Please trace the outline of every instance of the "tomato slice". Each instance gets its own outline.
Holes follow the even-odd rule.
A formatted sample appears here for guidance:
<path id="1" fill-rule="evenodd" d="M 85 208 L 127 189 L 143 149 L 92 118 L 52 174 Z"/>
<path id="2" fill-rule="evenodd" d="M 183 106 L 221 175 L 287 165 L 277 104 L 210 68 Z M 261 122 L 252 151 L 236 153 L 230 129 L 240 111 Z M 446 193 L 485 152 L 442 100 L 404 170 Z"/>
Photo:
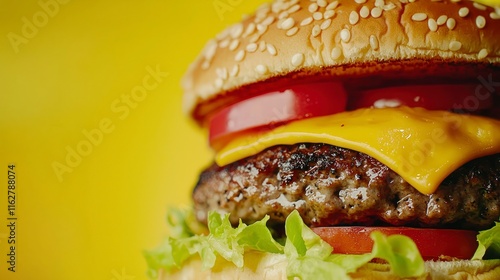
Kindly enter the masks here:
<path id="1" fill-rule="evenodd" d="M 396 107 L 400 106 L 417 107 L 422 107 L 431 110 L 451 110 L 461 112 L 473 113 L 490 108 L 493 103 L 492 95 L 476 91 L 478 85 L 470 84 L 442 84 L 440 85 L 413 85 L 393 87 L 388 87 L 365 90 L 353 94 L 349 98 L 348 105 L 348 109 L 354 109 L 372 107 Z"/>
<path id="2" fill-rule="evenodd" d="M 410 237 L 416 244 L 424 260 L 437 260 L 441 256 L 445 256 L 462 259 L 470 259 L 474 254 L 478 245 L 476 238 L 478 233 L 476 231 L 448 229 L 432 229 L 401 227 L 369 227 L 353 226 L 349 227 L 321 227 L 313 228 L 313 231 L 334 248 L 334 253 L 345 254 L 362 254 L 372 252 L 373 242 L 369 235 L 374 231 L 379 231 L 386 235 L 400 234 Z"/>
<path id="3" fill-rule="evenodd" d="M 210 145 L 216 149 L 224 144 L 228 138 L 229 139 L 239 133 L 253 129 L 270 128 L 283 123 L 300 119 L 328 115 L 338 113 L 345 110 L 347 101 L 347 95 L 342 84 L 335 82 L 318 83 L 299 85 L 295 85 L 285 90 L 272 92 L 254 97 L 229 106 L 218 112 L 210 119 L 209 126 L 209 137 Z"/>
<path id="4" fill-rule="evenodd" d="M 294 85 L 286 89 L 262 94 L 239 102 L 229 106 L 214 114 L 209 121 L 209 142 L 213 149 L 218 150 L 238 135 L 244 133 L 255 130 L 268 130 L 284 123 L 305 118 L 323 116 L 337 113 L 347 110 L 372 107 L 396 107 L 400 106 L 421 107 L 431 110 L 446 110 L 483 115 L 487 115 L 494 118 L 499 118 L 498 100 L 494 100 L 493 94 L 483 91 L 477 91 L 477 85 L 472 84 L 413 85 L 388 87 L 358 91 L 347 92 L 341 82 L 325 82 L 317 83 Z"/>

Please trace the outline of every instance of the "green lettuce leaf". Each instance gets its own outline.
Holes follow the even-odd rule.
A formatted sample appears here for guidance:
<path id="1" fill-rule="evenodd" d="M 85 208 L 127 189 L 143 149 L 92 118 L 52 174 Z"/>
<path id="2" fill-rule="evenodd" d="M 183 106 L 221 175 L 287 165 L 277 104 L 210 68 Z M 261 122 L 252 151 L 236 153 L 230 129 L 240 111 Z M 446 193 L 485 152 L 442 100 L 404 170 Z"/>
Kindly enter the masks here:
<path id="1" fill-rule="evenodd" d="M 196 235 L 204 235 L 208 234 L 208 230 L 206 226 L 197 221 L 192 210 L 183 209 L 175 208 L 170 208 L 167 213 L 167 223 L 169 227 L 170 235 L 173 238 L 179 239 L 180 238 L 190 237 Z"/>
<path id="2" fill-rule="evenodd" d="M 396 275 L 406 278 L 420 275 L 424 273 L 424 261 L 420 254 L 416 245 L 411 238 L 403 235 L 393 235 L 386 237 L 382 233 L 375 231 L 370 236 L 374 241 L 374 246 L 372 250 L 372 257 L 386 260 L 390 265 Z"/>
<path id="3" fill-rule="evenodd" d="M 175 266 L 175 262 L 173 258 L 172 249 L 171 245 L 168 241 L 163 242 L 155 249 L 144 252 L 144 255 L 148 268 L 147 274 L 150 279 L 158 279 L 158 271 L 161 269 L 165 269 L 170 271 Z"/>
<path id="4" fill-rule="evenodd" d="M 304 224 L 300 216 L 297 211 L 293 211 L 287 218 L 285 224 L 286 240 L 284 252 L 287 257 L 288 262 L 287 267 L 287 275 L 289 279 L 293 279 L 297 277 L 304 280 L 327 279 L 331 279 L 334 274 L 336 279 L 350 279 L 347 274 L 346 270 L 340 266 L 334 263 L 328 261 L 328 257 L 331 256 L 332 248 L 329 244 L 324 241 Z"/>
<path id="5" fill-rule="evenodd" d="M 170 231 L 170 235 L 174 238 L 183 238 L 193 236 L 194 234 L 190 228 L 187 221 L 188 211 L 184 209 L 170 208 L 167 214 L 167 223 L 169 227 Z"/>
<path id="6" fill-rule="evenodd" d="M 222 215 L 216 212 L 210 212 L 208 218 L 209 234 L 194 234 L 193 228 L 188 221 L 189 212 L 175 211 L 168 216 L 168 222 L 174 225 L 176 238 L 170 238 L 156 249 L 144 253 L 149 269 L 148 273 L 152 278 L 156 277 L 158 269 L 163 269 L 167 271 L 181 267 L 191 257 L 196 255 L 200 257 L 203 269 L 209 269 L 214 266 L 217 258 L 221 257 L 231 262 L 238 267 L 243 267 L 244 256 L 245 251 L 254 250 L 285 255 L 287 259 L 287 274 L 289 279 L 296 277 L 306 280 L 311 279 L 331 279 L 334 274 L 336 279 L 349 279 L 348 274 L 356 270 L 374 258 L 380 258 L 386 260 L 391 266 L 395 274 L 401 277 L 408 277 L 417 276 L 423 273 L 424 263 L 414 243 L 410 238 L 395 235 L 387 237 L 380 233 L 373 233 L 371 237 L 375 243 L 372 253 L 361 255 L 348 255 L 332 254 L 334 249 L 306 226 L 297 211 L 293 211 L 288 217 L 285 224 L 286 239 L 283 246 L 272 238 L 272 234 L 266 225 L 269 218 L 267 216 L 262 220 L 247 226 L 240 221 L 239 225 L 234 229 L 229 220 L 229 215 Z"/>
<path id="7" fill-rule="evenodd" d="M 304 224 L 297 211 L 293 211 L 286 220 L 285 229 L 287 236 L 285 251 L 288 261 L 287 272 L 288 278 L 298 277 L 301 279 L 331 279 L 332 275 L 337 279 L 350 279 L 348 273 L 353 272 L 370 261 L 374 258 L 378 258 L 386 260 L 391 266 L 394 273 L 401 277 L 412 277 L 421 275 L 424 271 L 424 262 L 414 242 L 409 237 L 398 235 L 394 235 L 387 237 L 379 232 L 372 233 L 371 237 L 374 241 L 373 253 L 360 255 L 350 255 L 332 254 L 333 248 L 318 236 Z"/>
<path id="8" fill-rule="evenodd" d="M 496 222 L 494 227 L 488 230 L 480 231 L 477 237 L 477 242 L 478 240 L 479 245 L 472 259 L 484 259 L 482 258 L 491 259 L 500 259 L 500 223 Z"/>
<path id="9" fill-rule="evenodd" d="M 238 267 L 243 267 L 243 257 L 245 250 L 254 250 L 273 253 L 283 253 L 283 246 L 274 240 L 271 233 L 266 224 L 269 218 L 267 216 L 262 220 L 248 226 L 240 222 L 237 228 L 233 228 L 229 220 L 229 214 L 223 215 L 216 212 L 210 212 L 208 218 L 208 228 L 209 232 L 207 235 L 199 234 L 195 234 L 193 228 L 200 227 L 195 223 L 188 221 L 191 214 L 187 211 L 177 210 L 172 210 L 167 216 L 167 221 L 171 226 L 172 237 L 170 237 L 156 249 L 148 251 L 144 253 L 147 264 L 149 269 L 148 274 L 151 278 L 156 278 L 158 269 L 163 269 L 167 271 L 177 268 L 181 268 L 184 263 L 191 257 L 197 255 L 201 258 L 203 270 L 212 268 L 215 264 L 217 257 L 221 257 L 231 262 Z"/>
<path id="10" fill-rule="evenodd" d="M 270 231 L 266 224 L 270 217 L 266 216 L 262 220 L 254 223 L 244 228 L 243 229 L 238 236 L 238 243 L 246 248 L 264 252 L 275 253 L 283 253 L 283 246 L 274 240 Z"/>

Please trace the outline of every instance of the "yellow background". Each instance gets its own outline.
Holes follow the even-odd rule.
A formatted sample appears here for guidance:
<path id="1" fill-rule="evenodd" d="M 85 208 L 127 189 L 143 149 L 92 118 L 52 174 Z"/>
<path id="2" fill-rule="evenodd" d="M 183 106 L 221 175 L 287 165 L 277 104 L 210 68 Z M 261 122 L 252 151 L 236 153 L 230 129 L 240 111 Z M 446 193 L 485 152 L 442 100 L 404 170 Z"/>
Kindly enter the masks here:
<path id="1" fill-rule="evenodd" d="M 250 11 L 264 1 L 228 0 L 179 1 L 161 0 L 71 1 L 41 0 L 40 3 L 53 3 L 47 11 L 37 1 L 0 0 L 0 279 L 146 279 L 146 265 L 141 252 L 157 245 L 167 233 L 165 214 L 168 206 L 187 204 L 199 170 L 211 161 L 211 154 L 206 144 L 206 136 L 182 114 L 180 80 L 183 73 L 207 41 L 224 27 L 241 19 L 241 15 Z M 7 166 L 10 162 L 15 164 L 17 177 L 16 200 L 16 240 L 17 258 L 15 274 L 7 271 Z M 151 85 L 146 96 L 129 107 L 129 115 L 125 114 L 123 96 L 128 97 L 145 80 Z M 149 78 L 148 67 L 169 74 L 158 82 Z M 67 166 L 59 177 L 54 169 L 54 164 Z M 79 159 L 67 155 L 79 149 L 85 154 Z M 94 135 L 94 144 L 88 147 L 89 139 L 84 133 Z M 106 132 L 95 132 L 104 120 Z M 217 13 L 214 4 L 224 8 Z"/>

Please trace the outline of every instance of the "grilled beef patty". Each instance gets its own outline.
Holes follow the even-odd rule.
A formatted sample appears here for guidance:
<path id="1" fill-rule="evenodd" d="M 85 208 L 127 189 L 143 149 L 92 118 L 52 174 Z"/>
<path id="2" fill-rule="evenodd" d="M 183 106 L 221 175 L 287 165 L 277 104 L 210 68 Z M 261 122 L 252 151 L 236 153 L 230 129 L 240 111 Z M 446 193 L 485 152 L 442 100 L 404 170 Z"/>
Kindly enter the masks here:
<path id="1" fill-rule="evenodd" d="M 269 224 L 282 224 L 289 213 L 296 208 L 308 226 L 355 225 L 375 225 L 412 226 L 442 228 L 483 229 L 490 228 L 500 215 L 500 154 L 493 155 L 473 160 L 458 169 L 445 179 L 434 194 L 426 195 L 419 192 L 397 174 L 379 161 L 363 153 L 325 144 L 307 144 L 275 146 L 255 155 L 222 167 L 214 164 L 202 173 L 193 194 L 197 219 L 205 223 L 208 211 L 217 210 L 231 213 L 231 221 L 236 224 L 240 218 L 245 222 L 250 223 L 261 219 L 266 215 L 270 216 Z"/>

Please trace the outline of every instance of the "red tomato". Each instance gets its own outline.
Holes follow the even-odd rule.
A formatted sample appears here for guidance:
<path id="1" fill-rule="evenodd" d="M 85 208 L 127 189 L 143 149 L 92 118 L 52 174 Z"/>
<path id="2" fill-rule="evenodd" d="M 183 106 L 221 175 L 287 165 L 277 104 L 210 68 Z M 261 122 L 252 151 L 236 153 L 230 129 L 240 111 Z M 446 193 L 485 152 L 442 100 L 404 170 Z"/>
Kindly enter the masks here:
<path id="1" fill-rule="evenodd" d="M 333 114 L 341 112 L 345 110 L 347 101 L 347 95 L 341 83 L 331 83 L 320 83 L 292 86 L 286 90 L 273 92 L 268 93 L 254 97 L 229 106 L 218 112 L 210 119 L 209 126 L 209 140 L 212 147 L 216 148 L 224 143 L 226 139 L 233 137 L 238 133 L 252 129 L 269 128 L 290 121 L 306 118 Z"/>
<path id="2" fill-rule="evenodd" d="M 422 107 L 431 110 L 452 110 L 462 112 L 476 113 L 482 110 L 490 108 L 493 102 L 492 94 L 484 94 L 484 92 L 476 91 L 478 85 L 472 84 L 463 84 L 449 85 L 445 84 L 443 85 L 413 85 L 393 87 L 388 87 L 366 90 L 356 93 L 349 97 L 348 105 L 348 109 L 354 109 L 370 107 L 395 107 L 399 106 L 418 107 Z"/>
<path id="3" fill-rule="evenodd" d="M 239 134 L 246 133 L 252 130 L 267 130 L 287 122 L 307 118 L 333 114 L 348 110 L 372 107 L 396 107 L 400 106 L 421 107 L 431 110 L 449 110 L 490 116 L 494 118 L 499 118 L 498 101 L 494 101 L 494 95 L 484 91 L 477 91 L 477 85 L 473 84 L 447 85 L 414 85 L 379 88 L 347 93 L 342 84 L 338 82 L 325 82 L 291 86 L 286 90 L 267 93 L 231 105 L 214 114 L 209 121 L 209 142 L 212 147 L 217 150 Z"/>
<path id="4" fill-rule="evenodd" d="M 350 227 L 323 227 L 313 228 L 313 231 L 333 247 L 334 253 L 347 254 L 360 254 L 372 252 L 373 242 L 369 234 L 374 231 L 379 231 L 386 235 L 401 234 L 410 237 L 416 244 L 424 260 L 438 259 L 440 255 L 462 259 L 470 259 L 474 254 L 478 245 L 476 238 L 478 232 L 469 230 L 435 229 L 396 227 L 369 227 L 354 226 Z"/>

